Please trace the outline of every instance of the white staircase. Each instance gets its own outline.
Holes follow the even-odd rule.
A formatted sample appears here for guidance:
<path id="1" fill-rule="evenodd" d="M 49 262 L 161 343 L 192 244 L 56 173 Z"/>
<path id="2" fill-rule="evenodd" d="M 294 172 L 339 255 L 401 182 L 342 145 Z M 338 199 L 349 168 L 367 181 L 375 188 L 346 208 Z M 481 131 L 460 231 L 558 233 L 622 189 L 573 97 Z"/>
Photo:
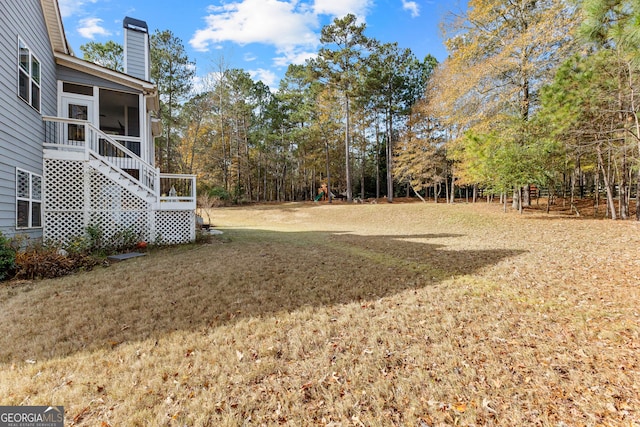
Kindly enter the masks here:
<path id="1" fill-rule="evenodd" d="M 115 183 L 150 204 L 155 205 L 158 200 L 158 196 L 154 191 L 143 185 L 128 174 L 108 161 L 107 159 L 101 156 L 96 156 L 92 155 L 90 158 L 89 163 L 92 168 L 98 171 Z"/>
<path id="2" fill-rule="evenodd" d="M 161 174 L 159 170 L 129 150 L 111 136 L 104 133 L 87 121 L 44 116 L 45 126 L 44 156 L 45 160 L 44 175 L 44 238 L 62 242 L 83 234 L 89 225 L 98 226 L 108 235 L 127 229 L 132 229 L 147 241 L 171 244 L 186 243 L 195 239 L 196 184 L 194 175 Z M 64 131 L 69 124 L 84 127 L 84 141 L 66 141 Z"/>

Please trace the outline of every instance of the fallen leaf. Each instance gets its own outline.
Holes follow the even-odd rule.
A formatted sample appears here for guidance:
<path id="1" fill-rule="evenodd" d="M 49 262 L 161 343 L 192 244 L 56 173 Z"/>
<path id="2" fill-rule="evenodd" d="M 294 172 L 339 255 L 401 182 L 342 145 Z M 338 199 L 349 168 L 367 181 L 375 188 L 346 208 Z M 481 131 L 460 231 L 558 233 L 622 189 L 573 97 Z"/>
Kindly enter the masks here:
<path id="1" fill-rule="evenodd" d="M 459 402 L 454 405 L 454 409 L 459 412 L 465 412 L 467 409 L 467 404 L 462 402 Z"/>

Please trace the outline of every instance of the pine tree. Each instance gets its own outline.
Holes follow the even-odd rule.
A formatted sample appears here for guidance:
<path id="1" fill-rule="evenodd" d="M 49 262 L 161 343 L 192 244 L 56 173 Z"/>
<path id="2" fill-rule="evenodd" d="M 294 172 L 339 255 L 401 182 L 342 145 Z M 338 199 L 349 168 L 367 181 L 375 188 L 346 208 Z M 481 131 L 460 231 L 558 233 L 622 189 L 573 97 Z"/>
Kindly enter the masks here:
<path id="1" fill-rule="evenodd" d="M 194 63 L 189 60 L 182 41 L 169 30 L 161 31 L 157 30 L 150 38 L 151 52 L 151 79 L 158 87 L 160 95 L 160 112 L 164 128 L 164 136 L 156 140 L 160 142 L 164 142 L 164 146 L 157 147 L 158 164 L 163 164 L 163 154 L 167 173 L 171 173 L 177 161 L 171 157 L 173 148 L 178 142 L 174 134 L 179 122 L 179 113 L 183 102 L 192 89 L 195 72 Z"/>

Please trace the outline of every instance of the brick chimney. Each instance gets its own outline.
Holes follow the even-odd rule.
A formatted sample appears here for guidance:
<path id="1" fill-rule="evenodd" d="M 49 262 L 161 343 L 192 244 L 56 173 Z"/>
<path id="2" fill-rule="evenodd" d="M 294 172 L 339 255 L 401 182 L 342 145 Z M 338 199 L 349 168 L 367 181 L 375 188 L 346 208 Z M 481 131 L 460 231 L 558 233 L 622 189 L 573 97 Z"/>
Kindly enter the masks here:
<path id="1" fill-rule="evenodd" d="M 150 60 L 148 27 L 146 22 L 129 17 L 125 17 L 123 21 L 124 35 L 124 72 L 129 75 L 146 81 L 150 81 Z"/>

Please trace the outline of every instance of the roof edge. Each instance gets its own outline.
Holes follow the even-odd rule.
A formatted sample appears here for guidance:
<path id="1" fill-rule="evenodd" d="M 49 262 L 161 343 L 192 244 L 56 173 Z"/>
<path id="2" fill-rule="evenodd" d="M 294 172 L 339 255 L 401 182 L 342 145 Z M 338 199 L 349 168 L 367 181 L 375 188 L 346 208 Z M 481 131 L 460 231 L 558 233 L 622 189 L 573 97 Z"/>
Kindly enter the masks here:
<path id="1" fill-rule="evenodd" d="M 93 75 L 140 91 L 146 96 L 150 98 L 156 98 L 149 106 L 151 110 L 157 111 L 159 108 L 159 96 L 157 87 L 154 83 L 131 76 L 93 63 L 76 57 L 71 55 L 56 52 L 54 55 L 56 60 L 56 64 L 70 68 L 74 70 Z"/>
<path id="2" fill-rule="evenodd" d="M 41 0 L 40 2 L 52 49 L 54 53 L 74 54 L 66 37 L 66 36 L 60 10 L 58 0 Z"/>

